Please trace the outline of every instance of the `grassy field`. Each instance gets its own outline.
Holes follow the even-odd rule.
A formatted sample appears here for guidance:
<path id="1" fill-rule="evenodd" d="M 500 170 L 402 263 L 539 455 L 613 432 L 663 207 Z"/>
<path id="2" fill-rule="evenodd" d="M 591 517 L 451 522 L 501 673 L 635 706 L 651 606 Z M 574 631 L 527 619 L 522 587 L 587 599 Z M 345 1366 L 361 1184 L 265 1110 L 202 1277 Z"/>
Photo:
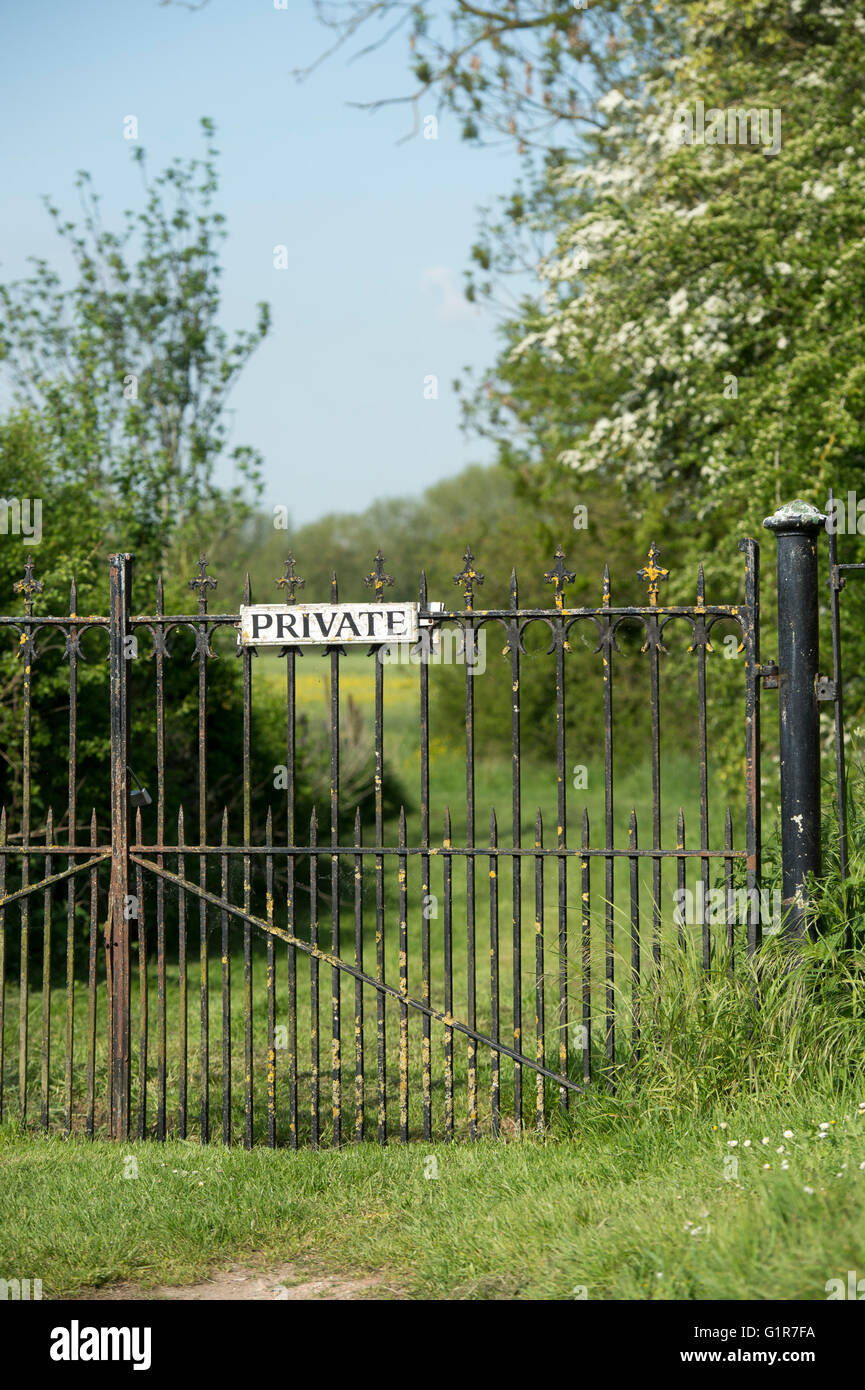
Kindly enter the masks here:
<path id="1" fill-rule="evenodd" d="M 42 1278 L 45 1297 L 61 1297 L 121 1280 L 146 1287 L 191 1282 L 233 1261 L 262 1270 L 289 1259 L 306 1271 L 378 1275 L 380 1282 L 368 1296 L 426 1298 L 823 1300 L 827 1280 L 865 1269 L 865 1119 L 853 1096 L 816 1094 L 808 1101 L 735 1102 L 711 1116 L 631 1106 L 596 1097 L 582 1105 L 574 1128 L 547 1140 L 379 1148 L 366 1144 L 336 1153 L 245 1151 L 190 1143 L 107 1145 L 0 1134 L 0 1271 Z M 137 1178 L 128 1178 L 130 1155 L 137 1160 Z"/>

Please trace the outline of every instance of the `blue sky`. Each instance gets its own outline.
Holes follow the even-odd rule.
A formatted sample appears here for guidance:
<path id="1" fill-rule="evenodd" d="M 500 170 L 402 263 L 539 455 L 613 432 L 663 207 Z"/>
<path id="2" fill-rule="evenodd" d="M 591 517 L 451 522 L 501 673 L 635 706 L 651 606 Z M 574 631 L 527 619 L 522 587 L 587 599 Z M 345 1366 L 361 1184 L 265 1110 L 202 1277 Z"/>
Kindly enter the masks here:
<path id="1" fill-rule="evenodd" d="M 76 214 L 75 172 L 87 168 L 103 198 L 104 221 L 140 202 L 140 182 L 122 129 L 125 116 L 135 115 L 152 172 L 178 156 L 200 154 L 199 118 L 207 114 L 217 122 L 221 178 L 220 204 L 228 219 L 223 282 L 226 327 L 252 326 L 256 301 L 271 302 L 273 333 L 252 360 L 231 399 L 234 442 L 254 445 L 265 455 L 266 505 L 287 505 L 296 524 L 333 510 L 357 510 L 377 496 L 418 493 L 430 483 L 490 457 L 488 446 L 462 436 L 452 381 L 466 363 L 484 369 L 496 352 L 493 321 L 461 299 L 462 274 L 477 225 L 477 209 L 509 190 L 519 170 L 512 149 L 473 149 L 461 143 L 456 122 L 442 115 L 436 140 L 399 140 L 412 128 L 409 107 L 396 106 L 371 115 L 346 104 L 411 91 L 404 37 L 351 64 L 345 51 L 332 57 L 301 85 L 291 75 L 326 49 L 329 34 L 314 19 L 311 0 L 289 0 L 288 10 L 274 10 L 273 0 L 214 0 L 200 12 L 161 6 L 154 0 L 48 0 L 22 5 L 0 0 L 0 118 L 5 135 L 0 156 L 0 276 L 7 281 L 27 273 L 28 254 L 57 259 L 57 241 L 41 203 L 43 193 Z M 288 269 L 273 269 L 273 247 L 288 247 Z M 424 378 L 438 377 L 439 400 L 424 400 Z"/>

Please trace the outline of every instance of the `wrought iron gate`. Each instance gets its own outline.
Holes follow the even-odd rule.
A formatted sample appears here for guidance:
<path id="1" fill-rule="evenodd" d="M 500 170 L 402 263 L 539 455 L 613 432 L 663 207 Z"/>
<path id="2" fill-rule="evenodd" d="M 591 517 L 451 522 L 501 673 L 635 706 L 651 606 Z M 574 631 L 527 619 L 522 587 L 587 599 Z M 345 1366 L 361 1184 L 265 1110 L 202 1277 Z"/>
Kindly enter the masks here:
<path id="1" fill-rule="evenodd" d="M 594 1075 L 614 1067 L 624 1045 L 639 1045 L 641 986 L 659 970 L 669 922 L 665 864 L 682 890 L 691 865 L 705 891 L 692 936 L 708 965 L 715 931 L 704 904 L 714 873 L 730 888 L 744 877 L 749 903 L 741 944 L 752 953 L 760 943 L 760 684 L 773 671 L 760 666 L 759 546 L 743 540 L 744 574 L 738 602 L 707 602 L 701 568 L 692 604 L 664 605 L 660 589 L 668 574 L 654 545 L 639 573 L 647 592 L 638 606 L 617 606 L 607 571 L 595 606 L 569 606 L 567 590 L 575 578 L 560 547 L 545 578 L 552 589 L 549 607 L 521 607 L 516 574 L 501 607 L 476 606 L 483 579 L 468 548 L 458 575 L 459 606 L 430 604 L 421 578 L 418 615 L 430 632 L 457 632 L 465 671 L 465 800 L 455 834 L 451 807 L 434 810 L 430 710 L 437 668 L 428 658 L 417 663 L 418 815 L 387 817 L 385 802 L 385 721 L 388 668 L 380 647 L 371 649 L 373 789 L 369 822 L 340 803 L 342 647 L 325 648 L 329 669 L 329 789 L 325 819 L 298 820 L 298 650 L 284 648 L 285 777 L 277 796 L 269 792 L 264 834 L 254 834 L 257 787 L 251 742 L 255 651 L 241 649 L 242 719 L 235 805 L 223 808 L 216 836 L 208 783 L 208 748 L 220 718 L 207 704 L 214 638 L 238 628 L 239 612 L 213 612 L 207 600 L 216 583 L 200 557 L 192 612 L 165 614 L 161 582 L 151 612 L 133 612 L 131 555 L 111 556 L 108 616 L 79 615 L 74 584 L 66 616 L 41 616 L 32 560 L 17 586 L 25 611 L 0 620 L 16 641 L 22 718 L 16 824 L 4 808 L 0 830 L 0 1113 L 29 1119 L 37 1097 L 41 1126 L 96 1133 L 315 1146 L 371 1138 L 453 1138 L 546 1124 L 551 1106 L 568 1107 Z M 706 672 L 713 627 L 734 624 L 741 654 L 745 837 L 736 840 L 728 811 L 721 844 L 710 835 Z M 625 660 L 618 643 L 627 624 L 638 624 L 649 700 L 650 843 L 640 843 L 635 812 L 622 843 L 614 814 L 615 675 Z M 680 811 L 673 840 L 662 828 L 661 667 L 678 626 L 696 682 L 698 844 L 691 844 Z M 51 633 L 62 640 L 68 669 L 65 732 L 56 735 L 69 761 L 66 830 L 33 825 L 31 755 L 39 649 Z M 509 689 L 510 830 L 502 837 L 494 810 L 480 832 L 476 778 L 476 680 L 470 659 L 482 632 L 504 639 L 499 673 Z M 78 799 L 79 678 L 85 638 L 107 637 L 111 812 L 82 817 Z M 197 673 L 197 823 L 169 813 L 165 792 L 172 717 L 166 694 L 166 664 L 183 632 L 192 635 Z M 589 664 L 598 672 L 603 710 L 603 828 L 598 835 L 584 810 L 575 833 L 567 747 L 568 694 Z M 555 714 L 554 754 L 549 767 L 554 834 L 545 831 L 540 809 L 528 834 L 523 815 L 521 681 L 526 662 L 548 659 Z M 130 672 L 152 671 L 154 759 L 145 769 L 131 741 Z M 289 605 L 303 584 L 291 555 L 277 584 Z M 390 582 L 380 550 L 366 581 L 378 603 Z M 57 914 L 65 887 L 65 962 L 57 979 Z M 539 628 L 546 654 L 529 656 L 526 635 Z M 652 874 L 648 912 L 640 902 L 641 870 Z M 737 924 L 728 917 L 720 936 L 733 949 Z M 499 928 L 503 901 L 511 922 Z"/>

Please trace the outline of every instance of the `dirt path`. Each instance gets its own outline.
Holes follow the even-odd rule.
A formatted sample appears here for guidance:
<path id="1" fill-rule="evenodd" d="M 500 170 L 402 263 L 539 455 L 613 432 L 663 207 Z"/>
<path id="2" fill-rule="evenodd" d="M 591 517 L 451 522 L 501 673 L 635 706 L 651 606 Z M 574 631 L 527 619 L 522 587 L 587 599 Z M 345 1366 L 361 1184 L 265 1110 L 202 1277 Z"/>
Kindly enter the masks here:
<path id="1" fill-rule="evenodd" d="M 373 1275 L 361 1276 L 334 1275 L 310 1277 L 309 1271 L 286 1263 L 264 1272 L 239 1266 L 230 1266 L 227 1270 L 215 1272 L 209 1280 L 198 1284 L 178 1286 L 159 1286 L 149 1289 L 130 1284 L 118 1285 L 89 1291 L 78 1296 L 96 1301 L 115 1300 L 139 1301 L 166 1300 L 189 1301 L 228 1301 L 357 1300 L 376 1296 L 377 1289 L 387 1297 L 399 1296 L 395 1290 L 384 1287 L 382 1277 Z"/>

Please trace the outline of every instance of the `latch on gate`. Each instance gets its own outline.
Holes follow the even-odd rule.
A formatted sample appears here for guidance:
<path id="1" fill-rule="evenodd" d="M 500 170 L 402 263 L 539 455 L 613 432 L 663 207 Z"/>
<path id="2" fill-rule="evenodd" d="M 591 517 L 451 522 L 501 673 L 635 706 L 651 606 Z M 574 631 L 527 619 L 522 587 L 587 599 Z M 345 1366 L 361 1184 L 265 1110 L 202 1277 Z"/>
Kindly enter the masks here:
<path id="1" fill-rule="evenodd" d="M 758 669 L 758 674 L 765 688 L 770 689 L 775 689 L 779 688 L 779 675 L 777 663 L 773 660 L 761 665 Z"/>
<path id="2" fill-rule="evenodd" d="M 835 701 L 837 698 L 837 684 L 835 680 L 827 676 L 818 673 L 816 679 L 816 693 L 818 701 Z"/>
<path id="3" fill-rule="evenodd" d="M 129 789 L 129 797 L 130 803 L 133 807 L 138 808 L 151 804 L 151 798 L 149 793 L 131 767 L 127 765 L 127 771 L 135 782 L 137 787 Z"/>

